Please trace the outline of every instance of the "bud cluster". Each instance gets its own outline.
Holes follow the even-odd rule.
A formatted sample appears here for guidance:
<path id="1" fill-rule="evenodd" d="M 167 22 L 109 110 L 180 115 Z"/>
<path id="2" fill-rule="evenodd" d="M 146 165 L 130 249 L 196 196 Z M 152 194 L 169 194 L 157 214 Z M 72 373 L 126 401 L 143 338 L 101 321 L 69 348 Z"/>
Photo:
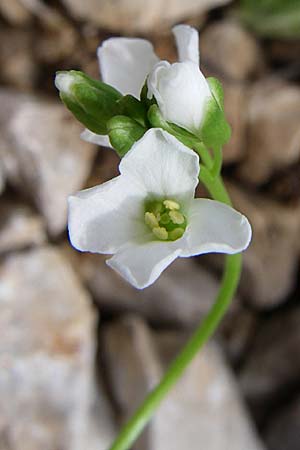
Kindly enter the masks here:
<path id="1" fill-rule="evenodd" d="M 196 138 L 209 148 L 221 147 L 230 137 L 230 128 L 225 118 L 224 111 L 223 91 L 220 83 L 214 78 L 205 79 L 195 64 L 189 64 L 177 63 L 176 67 L 160 63 L 157 65 L 162 79 L 158 81 L 152 72 L 141 89 L 140 100 L 131 95 L 123 95 L 113 87 L 103 82 L 95 80 L 83 73 L 75 70 L 58 72 L 56 76 L 55 83 L 60 92 L 60 97 L 66 106 L 87 129 L 99 135 L 108 135 L 111 144 L 121 158 L 129 151 L 133 144 L 139 140 L 149 128 L 158 127 L 167 131 L 186 145 L 192 147 L 191 142 Z M 183 99 L 187 100 L 183 90 L 182 79 L 186 70 L 188 75 L 191 71 L 194 79 L 199 75 L 198 97 L 193 100 L 193 92 L 189 94 L 190 98 L 186 105 L 181 104 Z M 169 75 L 176 78 L 177 87 L 172 88 L 173 84 L 168 82 Z M 200 97 L 203 101 L 199 107 Z M 186 80 L 184 84 L 189 84 Z"/>

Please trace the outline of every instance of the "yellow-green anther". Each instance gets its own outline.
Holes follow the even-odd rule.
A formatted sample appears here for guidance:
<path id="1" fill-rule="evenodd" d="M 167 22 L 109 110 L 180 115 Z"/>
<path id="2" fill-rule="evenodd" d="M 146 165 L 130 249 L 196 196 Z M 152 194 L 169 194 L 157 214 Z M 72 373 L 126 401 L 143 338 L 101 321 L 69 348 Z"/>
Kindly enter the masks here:
<path id="1" fill-rule="evenodd" d="M 180 209 L 180 205 L 176 202 L 172 200 L 165 200 L 164 199 L 163 204 L 167 209 L 172 210 L 178 210 Z"/>
<path id="2" fill-rule="evenodd" d="M 156 227 L 159 227 L 159 223 L 154 213 L 150 212 L 146 212 L 145 215 L 145 221 L 146 225 L 147 225 L 152 229 Z"/>
<path id="3" fill-rule="evenodd" d="M 167 240 L 169 236 L 168 232 L 167 231 L 164 227 L 156 227 L 152 229 L 153 234 L 159 239 L 162 240 Z"/>
<path id="4" fill-rule="evenodd" d="M 175 228 L 175 229 L 169 232 L 169 239 L 173 241 L 174 241 L 182 237 L 184 233 L 185 229 L 181 228 Z"/>
<path id="5" fill-rule="evenodd" d="M 184 223 L 185 219 L 183 215 L 178 211 L 174 210 L 173 210 L 169 212 L 169 215 L 173 223 L 176 224 L 180 225 Z"/>

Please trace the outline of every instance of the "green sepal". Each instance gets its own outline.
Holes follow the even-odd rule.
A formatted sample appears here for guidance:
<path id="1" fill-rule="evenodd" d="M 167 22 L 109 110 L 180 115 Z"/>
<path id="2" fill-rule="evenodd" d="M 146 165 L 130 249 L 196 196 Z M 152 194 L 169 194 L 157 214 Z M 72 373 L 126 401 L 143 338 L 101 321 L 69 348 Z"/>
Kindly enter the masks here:
<path id="1" fill-rule="evenodd" d="M 217 102 L 220 109 L 224 112 L 224 93 L 223 88 L 221 82 L 217 79 L 213 77 L 208 77 L 207 80 L 211 92 L 213 96 Z"/>
<path id="2" fill-rule="evenodd" d="M 207 78 L 212 94 L 212 98 L 207 101 L 204 117 L 201 127 L 200 134 L 201 139 L 208 148 L 220 148 L 227 142 L 228 142 L 231 136 L 231 129 L 226 119 L 224 112 L 224 95 L 221 83 L 217 80 L 213 78 Z"/>
<path id="3" fill-rule="evenodd" d="M 107 124 L 108 133 L 111 144 L 121 158 L 129 151 L 133 144 L 141 138 L 147 130 L 146 128 L 142 126 L 134 120 L 126 116 L 118 115 L 109 120 Z"/>
<path id="4" fill-rule="evenodd" d="M 121 99 L 122 95 L 114 88 L 100 81 L 92 79 L 87 75 L 79 71 L 71 70 L 72 71 L 57 72 L 57 75 L 63 74 L 72 78 L 68 92 L 60 90 L 60 97 L 66 106 L 81 123 L 94 133 L 101 134 L 107 134 L 107 121 L 118 113 L 118 106 L 117 101 Z"/>
<path id="5" fill-rule="evenodd" d="M 147 79 L 144 84 L 140 93 L 140 98 L 141 102 L 145 105 L 146 109 L 149 109 L 153 104 L 157 104 L 156 100 L 154 96 L 153 95 L 151 99 L 148 98 L 148 94 Z"/>
<path id="6" fill-rule="evenodd" d="M 127 116 L 133 119 L 137 122 L 142 126 L 147 127 L 148 120 L 147 119 L 147 111 L 145 105 L 140 101 L 136 98 L 131 95 L 127 95 L 123 97 L 118 101 L 118 111 L 119 111 L 118 115 L 122 115 Z"/>
<path id="7" fill-rule="evenodd" d="M 170 133 L 184 144 L 189 147 L 193 148 L 195 142 L 197 138 L 193 134 L 182 128 L 172 123 L 168 122 L 163 118 L 159 109 L 157 105 L 153 104 L 148 111 L 148 119 L 153 128 L 161 128 Z"/>

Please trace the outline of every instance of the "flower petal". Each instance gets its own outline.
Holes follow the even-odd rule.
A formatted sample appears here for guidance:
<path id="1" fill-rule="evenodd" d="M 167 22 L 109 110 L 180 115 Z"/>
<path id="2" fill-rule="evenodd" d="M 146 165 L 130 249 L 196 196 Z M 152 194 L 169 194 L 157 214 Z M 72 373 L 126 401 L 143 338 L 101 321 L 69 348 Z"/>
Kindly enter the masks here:
<path id="1" fill-rule="evenodd" d="M 130 151 L 123 158 L 119 167 L 121 174 L 125 174 L 137 187 L 137 191 L 144 192 L 149 196 L 153 195 L 157 197 L 172 198 L 186 202 L 193 198 L 195 189 L 198 183 L 199 167 L 199 159 L 197 154 L 185 146 L 168 133 L 160 129 L 149 129 L 140 140 L 135 143 Z"/>
<path id="2" fill-rule="evenodd" d="M 152 284 L 158 278 L 165 268 L 175 260 L 179 256 L 181 251 L 176 242 L 165 242 L 154 241 L 141 245 L 135 245 L 129 246 L 116 253 L 112 258 L 107 261 L 107 264 L 115 270 L 130 283 L 135 287 L 139 289 L 142 289 Z"/>
<path id="3" fill-rule="evenodd" d="M 191 256 L 211 252 L 233 254 L 246 249 L 250 242 L 251 238 L 251 227 L 246 217 L 241 214 L 232 208 L 220 202 L 207 199 L 195 199 L 191 204 L 189 216 L 189 224 L 185 234 L 185 248 L 180 256 Z"/>
<path id="4" fill-rule="evenodd" d="M 114 253 L 124 245 L 140 240 L 143 242 L 149 234 L 149 230 L 146 227 L 143 220 L 143 210 L 144 206 L 143 201 L 139 193 L 133 193 L 130 183 L 123 177 L 119 176 L 101 185 L 81 191 L 75 195 L 69 197 L 69 215 L 68 220 L 69 234 L 72 245 L 79 250 L 100 253 Z"/>
<path id="5" fill-rule="evenodd" d="M 147 80 L 148 90 L 148 96 L 150 99 L 154 95 L 164 119 L 188 130 L 195 134 L 199 133 L 201 123 L 205 113 L 207 101 L 212 95 L 208 84 L 198 65 L 190 61 L 170 64 L 164 60 L 155 65 Z"/>
<path id="6" fill-rule="evenodd" d="M 181 25 L 174 26 L 172 30 L 175 37 L 178 53 L 180 63 L 186 61 L 191 61 L 199 66 L 199 35 L 197 30 L 189 25 L 185 25 L 181 24 Z"/>
<path id="7" fill-rule="evenodd" d="M 103 81 L 111 85 L 123 94 L 131 94 L 138 98 L 146 77 L 153 67 L 159 60 L 155 54 L 152 45 L 149 41 L 143 39 L 127 38 L 109 38 L 99 47 L 97 52 L 99 61 L 100 69 Z"/>
<path id="8" fill-rule="evenodd" d="M 113 148 L 110 143 L 109 138 L 107 135 L 100 135 L 93 132 L 87 129 L 86 129 L 81 133 L 80 137 L 84 140 L 91 143 L 104 147 L 111 148 Z"/>

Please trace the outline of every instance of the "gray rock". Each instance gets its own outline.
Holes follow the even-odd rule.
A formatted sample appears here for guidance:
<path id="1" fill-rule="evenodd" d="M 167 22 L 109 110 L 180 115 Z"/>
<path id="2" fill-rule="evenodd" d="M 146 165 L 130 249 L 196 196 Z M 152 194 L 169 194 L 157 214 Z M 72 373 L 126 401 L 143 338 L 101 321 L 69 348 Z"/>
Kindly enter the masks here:
<path id="1" fill-rule="evenodd" d="M 51 450 L 55 449 L 68 450 L 105 449 L 112 438 L 113 430 L 105 397 L 101 391 L 97 394 L 93 375 L 95 327 L 95 313 L 91 307 L 91 299 L 81 286 L 71 268 L 58 251 L 53 248 L 47 247 L 8 257 L 3 263 L 0 269 L 0 327 L 1 331 L 0 352 L 0 394 L 1 398 L 0 415 L 0 448 L 15 450 Z M 94 424 L 96 418 L 94 410 L 94 401 L 100 402 L 101 412 L 97 434 Z"/>
<path id="2" fill-rule="evenodd" d="M 260 413 L 265 411 L 276 402 L 276 396 L 280 397 L 282 393 L 287 392 L 289 386 L 294 386 L 299 379 L 300 375 L 300 360 L 299 356 L 300 338 L 300 308 L 295 308 L 284 314 L 279 313 L 264 322 L 253 339 L 251 347 L 240 374 L 240 381 L 243 391 L 255 409 Z"/>
<path id="3" fill-rule="evenodd" d="M 115 31 L 128 33 L 148 31 L 156 31 L 160 28 L 165 27 L 195 14 L 200 15 L 215 7 L 230 3 L 230 0 L 188 0 L 184 2 L 180 0 L 171 0 L 168 4 L 168 8 L 164 3 L 159 0 L 153 0 L 151 3 L 146 0 L 119 0 L 112 2 L 109 0 L 88 0 L 84 3 L 80 0 L 63 0 L 63 2 L 73 16 L 74 17 L 93 23 L 107 29 Z"/>
<path id="4" fill-rule="evenodd" d="M 0 215 L 1 219 L 0 228 L 0 253 L 23 248 L 32 245 L 39 245 L 44 242 L 45 242 L 46 238 L 45 226 L 43 220 L 25 204 L 20 202 L 13 202 L 8 199 L 3 199 L 0 204 Z"/>
<path id="5" fill-rule="evenodd" d="M 268 308 L 273 307 L 285 301 L 287 296 L 295 286 L 299 251 L 298 241 L 300 220 L 300 215 L 294 207 L 285 206 L 259 195 L 252 195 L 232 185 L 228 185 L 234 206 L 248 217 L 253 229 L 252 243 L 244 254 L 244 269 L 240 286 L 242 294 L 257 308 Z"/>
<path id="6" fill-rule="evenodd" d="M 242 81 L 250 77 L 262 67 L 262 53 L 258 43 L 254 36 L 252 35 L 237 22 L 229 21 L 220 21 L 208 26 L 201 34 L 200 45 L 201 59 L 201 63 L 211 71 L 219 73 L 224 78 Z"/>
<path id="7" fill-rule="evenodd" d="M 223 81 L 224 95 L 224 105 L 226 117 L 231 127 L 232 134 L 229 142 L 224 145 L 223 150 L 223 159 L 225 164 L 239 161 L 244 157 L 246 142 L 246 119 L 248 102 L 247 89 L 240 83 Z"/>
<path id="8" fill-rule="evenodd" d="M 199 445 L 210 450 L 262 450 L 263 448 L 254 430 L 246 410 L 239 395 L 237 385 L 219 350 L 216 346 L 208 344 L 194 360 L 181 379 L 164 400 L 146 431 L 134 447 L 135 450 L 174 450 L 186 448 L 190 450 L 199 449 Z M 111 378 L 113 392 L 120 407 L 122 420 L 127 419 L 133 409 L 139 405 L 149 389 L 156 384 L 159 376 L 169 362 L 170 357 L 182 342 L 182 338 L 167 332 L 151 334 L 150 331 L 140 319 L 130 317 L 106 328 L 104 334 L 104 343 L 107 367 Z"/>
<path id="9" fill-rule="evenodd" d="M 31 15 L 28 9 L 26 8 L 25 3 L 20 0 L 12 0 L 8 1 L 4 0 L 0 0 L 0 11 L 3 16 L 13 25 L 22 26 L 27 25 L 30 21 Z"/>
<path id="10" fill-rule="evenodd" d="M 300 90 L 298 86 L 278 80 L 270 79 L 265 79 L 254 84 L 250 95 L 247 121 L 248 131 L 247 157 L 239 169 L 239 176 L 244 180 L 255 185 L 266 182 L 273 174 L 289 166 L 299 160 L 300 156 L 300 148 L 299 144 L 300 132 L 299 119 L 300 121 Z"/>
<path id="11" fill-rule="evenodd" d="M 0 92 L 0 99 L 3 106 L 0 122 L 0 127 L 3 132 L 1 144 L 2 150 L 2 157 L 8 180 L 18 189 L 29 196 L 44 217 L 49 231 L 54 236 L 62 232 L 66 226 L 67 216 L 67 197 L 72 193 L 81 189 L 90 171 L 95 149 L 93 145 L 83 142 L 79 137 L 81 127 L 71 116 L 64 106 L 56 102 L 31 96 L 19 95 L 13 92 Z"/>
<path id="12" fill-rule="evenodd" d="M 29 90 L 33 88 L 36 82 L 39 72 L 39 68 L 36 63 L 34 56 L 34 46 L 36 38 L 31 29 L 23 29 L 1 26 L 0 33 L 0 53 L 1 77 L 5 82 L 22 90 Z"/>
<path id="13" fill-rule="evenodd" d="M 84 284 L 88 287 L 101 310 L 112 314 L 116 314 L 132 312 L 137 313 L 158 326 L 176 326 L 182 328 L 192 328 L 198 324 L 209 311 L 215 300 L 220 284 L 217 278 L 207 270 L 190 259 L 178 259 L 162 274 L 155 284 L 144 290 L 138 291 L 128 284 L 105 264 L 106 256 L 78 252 L 72 249 L 69 243 L 65 243 L 62 248 L 66 256 L 80 276 Z M 255 315 L 245 307 L 236 295 L 221 324 L 219 331 L 219 336 L 223 341 L 227 354 L 233 362 L 237 362 L 241 356 L 251 337 L 256 322 Z"/>
<path id="14" fill-rule="evenodd" d="M 68 243 L 64 249 L 73 265 L 74 269 L 78 270 L 99 306 L 109 311 L 137 312 L 153 322 L 164 324 L 171 323 L 175 325 L 193 326 L 207 313 L 213 303 L 220 285 L 213 275 L 190 259 L 178 259 L 168 268 L 152 286 L 141 291 L 135 289 L 105 264 L 106 256 L 75 252 Z"/>

